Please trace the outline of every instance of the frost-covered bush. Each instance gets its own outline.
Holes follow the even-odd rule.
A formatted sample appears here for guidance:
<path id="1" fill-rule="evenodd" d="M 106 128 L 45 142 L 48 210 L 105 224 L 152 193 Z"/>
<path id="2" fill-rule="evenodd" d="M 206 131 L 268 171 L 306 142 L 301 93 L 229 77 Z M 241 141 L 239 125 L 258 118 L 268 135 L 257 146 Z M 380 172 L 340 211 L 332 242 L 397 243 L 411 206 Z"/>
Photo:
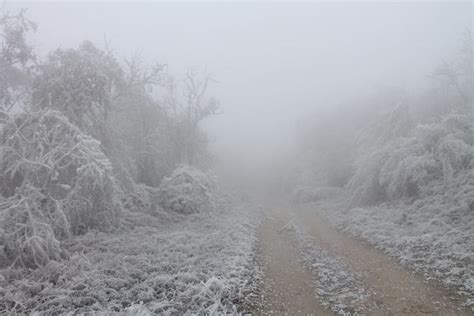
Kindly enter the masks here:
<path id="1" fill-rule="evenodd" d="M 377 147 L 360 156 L 356 163 L 356 172 L 349 182 L 348 186 L 352 193 L 355 204 L 365 204 L 407 197 L 416 198 L 420 196 L 422 190 L 427 189 L 432 181 L 441 180 L 446 184 L 452 184 L 460 174 L 467 174 L 473 170 L 474 164 L 473 128 L 470 115 L 453 114 L 443 118 L 440 122 L 418 126 L 410 136 L 396 138 L 381 147 Z"/>
<path id="2" fill-rule="evenodd" d="M 370 204 L 385 199 L 385 193 L 379 182 L 380 170 L 383 162 L 386 158 L 386 153 L 380 150 L 376 151 L 370 152 L 358 158 L 355 163 L 355 172 L 347 186 L 351 192 L 354 204 Z"/>
<path id="3" fill-rule="evenodd" d="M 396 145 L 399 140 L 408 136 L 412 128 L 413 123 L 410 117 L 408 106 L 400 105 L 386 113 L 382 119 L 375 119 L 373 123 L 359 133 L 357 143 L 359 151 L 358 155 L 354 163 L 355 171 L 347 185 L 353 195 L 353 200 L 354 204 L 370 204 L 379 202 L 386 199 L 387 193 L 380 180 L 381 170 L 384 164 L 389 158 L 392 153 L 392 147 Z"/>
<path id="4" fill-rule="evenodd" d="M 158 190 L 157 197 L 157 203 L 166 210 L 170 210 L 176 212 L 186 214 L 205 212 L 215 209 L 216 201 L 213 195 L 216 188 L 215 180 L 210 176 L 192 167 L 186 165 L 182 165 L 175 170 L 171 175 L 163 180 Z"/>
<path id="5" fill-rule="evenodd" d="M 435 160 L 420 146 L 418 138 L 400 139 L 385 149 L 386 160 L 382 162 L 380 169 L 379 182 L 384 191 L 385 195 L 388 199 L 396 199 L 402 197 L 417 197 L 422 186 L 435 177 Z"/>
<path id="6" fill-rule="evenodd" d="M 3 254 L 9 263 L 16 264 L 28 267 L 34 267 L 46 264 L 50 260 L 58 260 L 63 256 L 57 236 L 63 236 L 69 234 L 70 227 L 65 214 L 63 206 L 57 201 L 53 199 L 49 199 L 36 188 L 30 185 L 26 185 L 19 191 L 17 196 L 7 199 L 3 199 L 0 203 L 1 210 L 0 229 L 0 244 L 3 245 Z"/>
<path id="7" fill-rule="evenodd" d="M 396 139 L 409 136 L 414 127 L 414 123 L 411 118 L 409 107 L 404 104 L 400 104 L 389 110 L 387 110 L 379 117 L 374 118 L 368 126 L 360 131 L 357 137 L 357 141 L 360 152 L 364 152 L 384 145 Z"/>
<path id="8" fill-rule="evenodd" d="M 128 210 L 135 212 L 148 212 L 152 210 L 153 206 L 153 197 L 156 195 L 157 189 L 143 184 L 135 184 L 132 189 L 125 194 L 122 200 L 123 206 Z"/>
<path id="9" fill-rule="evenodd" d="M 0 226 L 5 252 L 10 260 L 34 266 L 46 263 L 50 259 L 56 260 L 60 254 L 58 239 L 70 233 L 82 233 L 89 228 L 109 229 L 117 224 L 120 208 L 119 195 L 108 158 L 101 152 L 99 142 L 84 134 L 57 111 L 45 111 L 24 113 L 16 115 L 1 114 L 0 129 L 0 192 L 2 201 L 0 211 Z"/>

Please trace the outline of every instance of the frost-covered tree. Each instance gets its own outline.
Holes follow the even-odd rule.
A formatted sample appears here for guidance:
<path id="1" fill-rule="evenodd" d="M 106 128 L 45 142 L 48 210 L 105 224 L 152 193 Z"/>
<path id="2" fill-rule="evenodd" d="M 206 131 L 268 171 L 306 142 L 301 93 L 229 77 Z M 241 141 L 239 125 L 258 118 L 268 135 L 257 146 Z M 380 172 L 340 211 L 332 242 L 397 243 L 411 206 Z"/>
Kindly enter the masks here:
<path id="1" fill-rule="evenodd" d="M 111 165 L 108 159 L 102 152 L 98 141 L 83 133 L 66 118 L 58 112 L 49 110 L 29 112 L 12 115 L 2 112 L 0 123 L 0 213 L 0 235 L 8 257 L 15 263 L 31 266 L 44 264 L 51 259 L 55 260 L 59 258 L 59 240 L 70 233 L 85 233 L 89 228 L 110 229 L 117 226 L 121 209 L 120 192 L 115 182 Z"/>
<path id="2" fill-rule="evenodd" d="M 471 31 L 466 31 L 463 38 L 461 48 L 459 51 L 458 56 L 451 61 L 445 61 L 437 67 L 431 76 L 434 80 L 438 81 L 438 88 L 442 93 L 446 93 L 451 98 L 450 102 L 446 106 L 455 111 L 472 111 L 473 93 L 474 84 L 473 79 L 474 64 L 473 61 L 473 46 L 474 44 Z"/>
<path id="3" fill-rule="evenodd" d="M 99 141 L 93 138 L 102 136 L 100 132 L 106 124 L 107 112 L 111 103 L 109 97 L 114 92 L 109 78 L 119 78 L 117 70 L 113 75 L 105 71 L 121 69 L 107 66 L 106 61 L 115 66 L 113 60 L 87 43 L 82 45 L 79 51 L 56 51 L 45 64 L 35 63 L 35 55 L 31 47 L 26 41 L 26 33 L 36 27 L 25 16 L 22 10 L 18 15 L 3 14 L 0 23 L 2 38 L 0 56 L 1 105 L 0 114 L 0 225 L 0 251 L 11 263 L 32 267 L 45 264 L 50 260 L 58 260 L 65 255 L 61 250 L 59 240 L 71 233 L 82 233 L 91 228 L 110 229 L 117 226 L 121 208 L 120 191 L 116 183 L 112 166 Z"/>
<path id="4" fill-rule="evenodd" d="M 110 157 L 121 183 L 129 188 L 133 187 L 133 181 L 157 187 L 163 177 L 170 174 L 177 164 L 184 162 L 192 163 L 207 154 L 207 140 L 197 124 L 202 120 L 216 111 L 217 101 L 205 97 L 208 84 L 212 79 L 208 76 L 200 78 L 196 73 L 188 72 L 182 84 L 178 85 L 173 82 L 170 75 L 165 73 L 165 66 L 158 64 L 146 66 L 136 57 L 120 63 L 110 50 L 101 50 L 89 42 L 83 42 L 78 49 L 57 50 L 50 54 L 45 62 L 40 64 L 34 83 L 33 104 L 36 109 L 53 109 L 59 111 L 84 132 L 99 140 L 105 153 Z M 156 97 L 161 91 L 165 91 L 165 96 L 161 99 Z"/>
<path id="5" fill-rule="evenodd" d="M 2 11 L 0 18 L 0 108 L 7 112 L 13 109 L 14 107 L 23 105 L 30 95 L 30 83 L 32 67 L 35 57 L 32 46 L 27 43 L 26 36 L 29 32 L 36 30 L 36 24 L 26 18 L 26 11 L 22 10 L 18 14 L 14 15 L 7 11 Z"/>
<path id="6" fill-rule="evenodd" d="M 81 44 L 79 48 L 66 50 L 58 49 L 48 55 L 47 60 L 38 66 L 38 73 L 35 77 L 34 84 L 33 103 L 34 107 L 42 109 L 53 109 L 62 113 L 73 123 L 85 132 L 102 141 L 107 141 L 107 123 L 114 95 L 123 88 L 124 84 L 122 69 L 114 57 L 106 52 L 97 48 L 90 42 L 86 41 Z"/>
<path id="7" fill-rule="evenodd" d="M 170 139 L 170 131 L 166 129 L 166 123 L 169 118 L 169 114 L 152 95 L 149 91 L 160 86 L 165 75 L 165 67 L 159 64 L 149 67 L 145 67 L 136 58 L 125 62 L 124 68 L 126 88 L 115 99 L 115 105 L 110 122 L 116 141 L 116 145 L 130 160 L 128 170 L 131 176 L 138 182 L 153 186 L 157 186 L 163 177 L 171 172 L 175 165 L 171 152 Z"/>
<path id="8" fill-rule="evenodd" d="M 213 80 L 212 76 L 208 74 L 201 74 L 195 71 L 190 70 L 186 72 L 184 80 L 179 84 L 171 77 L 169 77 L 166 86 L 167 92 L 163 100 L 164 106 L 170 111 L 171 119 L 169 122 L 168 128 L 172 133 L 171 137 L 176 151 L 177 160 L 187 164 L 193 165 L 199 162 L 200 157 L 205 156 L 207 143 L 207 139 L 203 133 L 199 130 L 199 123 L 209 116 L 217 114 L 219 109 L 219 103 L 217 99 L 206 95 L 209 85 Z"/>

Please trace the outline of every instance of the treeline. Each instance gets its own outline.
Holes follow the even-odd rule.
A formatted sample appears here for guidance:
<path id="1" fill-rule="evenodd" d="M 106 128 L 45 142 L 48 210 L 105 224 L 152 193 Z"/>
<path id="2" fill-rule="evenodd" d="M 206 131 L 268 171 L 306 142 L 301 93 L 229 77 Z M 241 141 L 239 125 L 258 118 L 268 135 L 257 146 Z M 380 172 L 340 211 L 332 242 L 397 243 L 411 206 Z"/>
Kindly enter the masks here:
<path id="1" fill-rule="evenodd" d="M 311 188 L 324 187 L 341 187 L 350 193 L 352 206 L 375 204 L 399 200 L 413 201 L 424 194 L 434 194 L 433 187 L 458 188 L 467 185 L 473 185 L 474 152 L 473 115 L 473 67 L 472 60 L 473 44 L 470 33 L 466 33 L 459 53 L 452 61 L 443 63 L 429 75 L 429 87 L 425 91 L 410 94 L 402 89 L 388 89 L 377 94 L 348 102 L 336 108 L 320 112 L 307 121 L 306 126 L 300 133 L 301 142 L 291 170 L 289 174 L 289 182 L 303 187 L 297 195 L 304 196 L 305 200 L 318 199 L 320 191 L 311 193 Z"/>
<path id="2" fill-rule="evenodd" d="M 217 112 L 219 105 L 217 100 L 207 96 L 206 91 L 212 80 L 212 76 L 189 70 L 182 80 L 176 80 L 167 71 L 165 65 L 158 64 L 147 66 L 136 59 L 120 61 L 109 48 L 101 49 L 86 40 L 75 49 L 56 49 L 44 57 L 38 56 L 26 38 L 36 30 L 36 25 L 26 17 L 25 10 L 16 14 L 4 12 L 0 18 L 0 235 L 0 264 L 34 267 L 67 256 L 61 248 L 60 240 L 72 234 L 81 234 L 92 228 L 108 230 L 118 227 L 124 203 L 145 203 L 139 199 L 150 199 L 150 192 L 180 164 L 206 167 L 212 160 L 207 148 L 207 138 L 199 126 L 199 122 Z"/>

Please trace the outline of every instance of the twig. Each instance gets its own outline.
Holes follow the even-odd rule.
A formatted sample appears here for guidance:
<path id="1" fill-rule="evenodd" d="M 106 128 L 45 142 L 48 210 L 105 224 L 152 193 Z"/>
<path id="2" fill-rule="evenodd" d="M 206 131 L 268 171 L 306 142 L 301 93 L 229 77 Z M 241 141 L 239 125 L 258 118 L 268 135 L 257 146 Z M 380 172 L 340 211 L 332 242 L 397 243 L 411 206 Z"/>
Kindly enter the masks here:
<path id="1" fill-rule="evenodd" d="M 279 229 L 278 233 L 280 233 L 286 229 L 290 228 L 288 227 L 294 224 L 294 219 L 291 219 L 288 223 Z"/>

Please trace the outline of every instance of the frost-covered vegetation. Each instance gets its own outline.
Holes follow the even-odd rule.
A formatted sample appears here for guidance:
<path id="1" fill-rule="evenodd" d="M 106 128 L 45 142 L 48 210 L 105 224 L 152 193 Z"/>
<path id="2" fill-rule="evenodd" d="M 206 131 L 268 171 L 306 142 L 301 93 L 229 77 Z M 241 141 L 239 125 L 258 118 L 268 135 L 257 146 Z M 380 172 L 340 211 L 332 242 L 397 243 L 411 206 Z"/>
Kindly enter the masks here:
<path id="1" fill-rule="evenodd" d="M 205 170 L 211 161 L 206 138 L 199 125 L 202 120 L 216 112 L 219 103 L 205 94 L 212 77 L 188 71 L 182 81 L 175 80 L 162 65 L 145 66 L 138 59 L 121 61 L 108 49 L 101 49 L 86 41 L 76 49 L 58 49 L 43 57 L 37 55 L 25 39 L 37 28 L 21 11 L 17 16 L 3 11 L 0 20 L 0 302 L 0 313 L 40 314 L 85 313 L 92 312 L 150 314 L 219 314 L 240 312 L 254 303 L 260 274 L 255 263 L 255 232 L 258 219 L 253 209 L 228 202 L 218 188 L 217 179 Z"/>
<path id="2" fill-rule="evenodd" d="M 291 234 L 295 240 L 301 260 L 309 271 L 313 273 L 313 285 L 315 289 L 315 293 L 322 305 L 326 307 L 333 312 L 340 315 L 349 315 L 363 313 L 363 309 L 365 301 L 368 296 L 368 292 L 365 288 L 360 276 L 349 268 L 342 260 L 329 253 L 320 247 L 314 237 L 311 236 L 301 224 L 293 222 L 289 227 Z"/>
<path id="3" fill-rule="evenodd" d="M 141 212 L 124 211 L 121 230 L 111 233 L 94 230 L 80 236 L 63 241 L 65 250 L 72 254 L 68 261 L 52 261 L 36 270 L 5 268 L 1 270 L 0 310 L 9 314 L 14 313 L 27 314 L 38 312 L 45 314 L 82 313 L 118 313 L 148 315 L 173 315 L 218 314 L 241 312 L 255 302 L 261 277 L 255 261 L 256 230 L 259 220 L 256 212 L 250 206 L 233 206 L 228 203 L 215 212 L 185 215 L 165 211 L 152 215 Z"/>
<path id="4" fill-rule="evenodd" d="M 108 231 L 119 227 L 122 205 L 132 195 L 141 195 L 143 200 L 147 200 L 155 187 L 181 163 L 205 164 L 206 144 L 197 124 L 217 108 L 216 100 L 204 97 L 209 78 L 200 79 L 196 73 L 190 72 L 186 75 L 183 100 L 176 95 L 177 86 L 161 65 L 145 68 L 136 59 L 120 63 L 111 51 L 99 49 L 89 42 L 85 42 L 76 49 L 57 49 L 45 58 L 38 57 L 26 41 L 26 37 L 36 26 L 26 18 L 23 10 L 16 16 L 4 11 L 0 24 L 4 48 L 0 51 L 2 95 L 0 130 L 1 180 L 0 184 L 2 211 L 0 226 L 5 260 L 10 264 L 25 266 L 39 266 L 60 258 L 60 240 L 72 234 L 84 234 L 90 229 Z M 174 194 L 187 195 L 186 185 L 176 188 Z M 200 191 L 190 198 L 202 196 L 206 199 L 210 193 Z M 155 98 L 152 91 L 159 88 L 165 91 Z"/>
<path id="5" fill-rule="evenodd" d="M 113 177 L 111 164 L 100 148 L 99 142 L 83 133 L 59 113 L 50 111 L 23 113 L 12 117 L 5 115 L 0 137 L 2 145 L 1 164 L 2 218 L 1 222 L 3 249 L 6 257 L 14 264 L 36 266 L 45 264 L 51 259 L 56 260 L 60 258 L 59 239 L 87 228 L 97 228 L 106 230 L 117 226 L 121 205 L 119 199 L 119 189 Z"/>
<path id="6" fill-rule="evenodd" d="M 422 95 L 411 98 L 399 91 L 393 91 L 364 100 L 357 114 L 347 112 L 341 121 L 349 124 L 341 126 L 338 115 L 323 114 L 324 123 L 308 130 L 314 142 L 302 144 L 300 165 L 296 169 L 300 173 L 292 180 L 305 188 L 294 191 L 294 200 L 298 202 L 317 202 L 332 222 L 353 235 L 365 239 L 386 253 L 395 257 L 405 264 L 422 272 L 428 277 L 437 277 L 445 283 L 468 295 L 473 295 L 474 217 L 474 140 L 472 61 L 472 40 L 467 36 L 460 54 L 453 62 L 444 64 L 432 74 L 433 85 Z M 322 132 L 321 125 L 329 130 Z"/>
<path id="7" fill-rule="evenodd" d="M 214 191 L 216 190 L 216 180 L 201 171 L 185 166 L 179 166 L 170 176 L 165 178 L 158 189 L 157 196 L 157 202 L 162 208 L 171 210 L 178 213 L 187 214 L 211 211 L 216 208 L 216 204 Z"/>

